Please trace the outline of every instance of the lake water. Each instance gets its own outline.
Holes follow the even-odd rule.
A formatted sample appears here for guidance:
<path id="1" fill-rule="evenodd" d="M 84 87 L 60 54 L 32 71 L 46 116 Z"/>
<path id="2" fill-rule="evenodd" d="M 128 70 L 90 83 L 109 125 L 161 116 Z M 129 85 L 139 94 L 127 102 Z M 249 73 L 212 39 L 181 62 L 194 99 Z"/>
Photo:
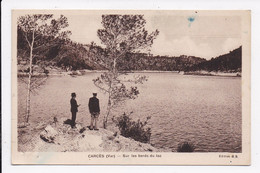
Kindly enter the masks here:
<path id="1" fill-rule="evenodd" d="M 189 76 L 172 73 L 141 73 L 148 76 L 148 81 L 138 87 L 140 94 L 136 100 L 129 100 L 117 108 L 112 112 L 112 116 L 117 116 L 124 113 L 133 111 L 132 118 L 144 120 L 148 116 L 152 116 L 148 125 L 152 128 L 151 144 L 158 148 L 162 148 L 168 151 L 176 151 L 179 143 L 187 141 L 193 143 L 197 152 L 241 152 L 242 145 L 241 138 L 242 129 L 241 102 L 241 78 L 236 77 L 198 76 Z M 37 94 L 32 95 L 31 102 L 31 123 L 35 123 L 41 121 L 51 121 L 55 115 L 58 119 L 61 117 L 66 117 L 71 118 L 70 109 L 70 94 L 75 91 L 77 95 L 77 101 L 80 105 L 76 122 L 80 123 L 86 126 L 90 124 L 90 116 L 88 110 L 88 100 L 92 95 L 92 90 L 97 90 L 101 108 L 101 120 L 106 112 L 107 96 L 99 91 L 93 84 L 92 80 L 101 74 L 99 73 L 87 73 L 86 75 L 74 77 L 68 76 L 54 76 L 49 78 L 46 84 L 39 89 Z M 25 111 L 25 104 L 26 94 L 25 85 L 19 82 L 18 89 L 18 103 L 19 121 Z M 100 120 L 100 127 L 102 123 Z"/>

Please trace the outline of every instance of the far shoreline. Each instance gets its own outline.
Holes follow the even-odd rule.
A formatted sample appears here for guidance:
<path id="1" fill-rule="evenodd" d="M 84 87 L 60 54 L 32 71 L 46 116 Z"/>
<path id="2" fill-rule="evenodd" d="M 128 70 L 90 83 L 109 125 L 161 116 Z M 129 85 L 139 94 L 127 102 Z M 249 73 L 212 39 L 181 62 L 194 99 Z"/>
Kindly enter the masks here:
<path id="1" fill-rule="evenodd" d="M 241 72 L 216 72 L 210 71 L 212 72 L 206 71 L 186 71 L 188 72 L 180 71 L 162 71 L 144 70 L 137 70 L 135 71 L 123 71 L 120 73 L 172 73 L 182 75 L 202 76 L 211 76 L 230 77 L 242 77 Z M 91 70 L 85 69 L 81 70 L 69 71 L 59 70 L 61 69 L 53 71 L 51 69 L 50 71 L 47 75 L 50 76 L 82 76 L 89 73 L 101 73 L 108 72 L 108 70 Z M 28 76 L 28 73 L 24 72 L 17 72 L 17 76 L 19 77 L 23 77 Z M 46 74 L 44 73 L 35 72 L 34 76 L 38 76 L 41 77 L 46 76 Z"/>

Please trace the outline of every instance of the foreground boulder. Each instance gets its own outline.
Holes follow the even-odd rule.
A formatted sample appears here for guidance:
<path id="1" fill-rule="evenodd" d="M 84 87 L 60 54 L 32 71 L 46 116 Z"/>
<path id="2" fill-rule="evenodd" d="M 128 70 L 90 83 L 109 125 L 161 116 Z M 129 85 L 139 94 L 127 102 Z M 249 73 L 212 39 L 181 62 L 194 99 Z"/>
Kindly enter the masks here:
<path id="1" fill-rule="evenodd" d="M 55 138 L 58 134 L 57 130 L 52 127 L 51 125 L 47 125 L 47 126 L 40 134 L 40 138 L 46 142 L 50 143 L 54 143 L 55 139 Z"/>

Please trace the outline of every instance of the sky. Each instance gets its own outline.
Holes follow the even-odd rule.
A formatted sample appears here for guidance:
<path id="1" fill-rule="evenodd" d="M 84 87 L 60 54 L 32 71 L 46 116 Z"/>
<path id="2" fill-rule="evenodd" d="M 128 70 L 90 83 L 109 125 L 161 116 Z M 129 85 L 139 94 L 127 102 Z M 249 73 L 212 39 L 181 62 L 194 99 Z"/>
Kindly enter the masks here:
<path id="1" fill-rule="evenodd" d="M 158 29 L 160 33 L 156 39 L 155 39 L 150 52 L 154 55 L 159 55 L 178 56 L 182 55 L 195 56 L 207 59 L 210 59 L 226 53 L 237 48 L 241 45 L 241 19 L 239 16 L 223 15 L 199 15 L 195 13 L 190 15 L 182 14 L 178 15 L 169 13 L 151 13 L 143 15 L 147 22 L 145 28 L 150 32 Z M 88 44 L 93 41 L 103 47 L 97 35 L 97 30 L 102 28 L 101 19 L 102 13 L 97 13 L 91 14 L 85 13 L 80 15 L 75 13 L 75 14 L 64 15 L 68 18 L 69 25 L 68 29 L 72 31 L 71 40 L 85 44 Z"/>

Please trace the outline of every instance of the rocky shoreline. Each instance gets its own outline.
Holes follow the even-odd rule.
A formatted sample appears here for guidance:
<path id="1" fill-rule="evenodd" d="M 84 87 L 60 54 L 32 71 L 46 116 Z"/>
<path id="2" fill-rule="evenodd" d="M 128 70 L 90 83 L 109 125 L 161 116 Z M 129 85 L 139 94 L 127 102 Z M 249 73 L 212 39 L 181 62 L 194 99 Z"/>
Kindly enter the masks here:
<path id="1" fill-rule="evenodd" d="M 145 70 L 141 71 L 127 71 L 127 73 L 173 73 L 183 75 L 190 75 L 209 76 L 214 76 L 233 77 L 240 77 L 242 76 L 241 72 L 216 72 L 210 71 L 212 72 L 206 71 L 186 71 L 188 72 L 180 71 L 152 71 Z M 38 72 L 34 72 L 34 76 L 39 76 L 39 77 L 48 75 L 49 76 L 69 76 L 67 75 L 74 76 L 80 76 L 84 75 L 88 73 L 99 73 L 108 72 L 105 70 L 86 70 L 88 69 L 83 70 L 67 71 L 59 69 L 54 69 L 56 70 L 51 69 L 46 75 L 46 73 Z M 28 73 L 19 71 L 18 73 L 18 77 L 23 77 L 28 76 Z"/>
<path id="2" fill-rule="evenodd" d="M 154 147 L 149 144 L 136 141 L 130 138 L 127 138 L 102 128 L 97 131 L 93 130 L 89 130 L 87 127 L 83 127 L 79 124 L 76 125 L 76 128 L 72 128 L 69 124 L 63 123 L 67 121 L 64 119 L 62 119 L 57 122 L 45 125 L 45 128 L 41 132 L 36 134 L 30 142 L 25 144 L 25 146 L 21 148 L 23 152 L 158 152 L 163 151 Z"/>
<path id="3" fill-rule="evenodd" d="M 210 71 L 212 72 L 206 71 L 192 71 L 188 72 L 184 72 L 181 74 L 186 75 L 193 75 L 208 76 L 216 76 L 231 77 L 241 77 L 241 72 L 216 72 Z"/>

